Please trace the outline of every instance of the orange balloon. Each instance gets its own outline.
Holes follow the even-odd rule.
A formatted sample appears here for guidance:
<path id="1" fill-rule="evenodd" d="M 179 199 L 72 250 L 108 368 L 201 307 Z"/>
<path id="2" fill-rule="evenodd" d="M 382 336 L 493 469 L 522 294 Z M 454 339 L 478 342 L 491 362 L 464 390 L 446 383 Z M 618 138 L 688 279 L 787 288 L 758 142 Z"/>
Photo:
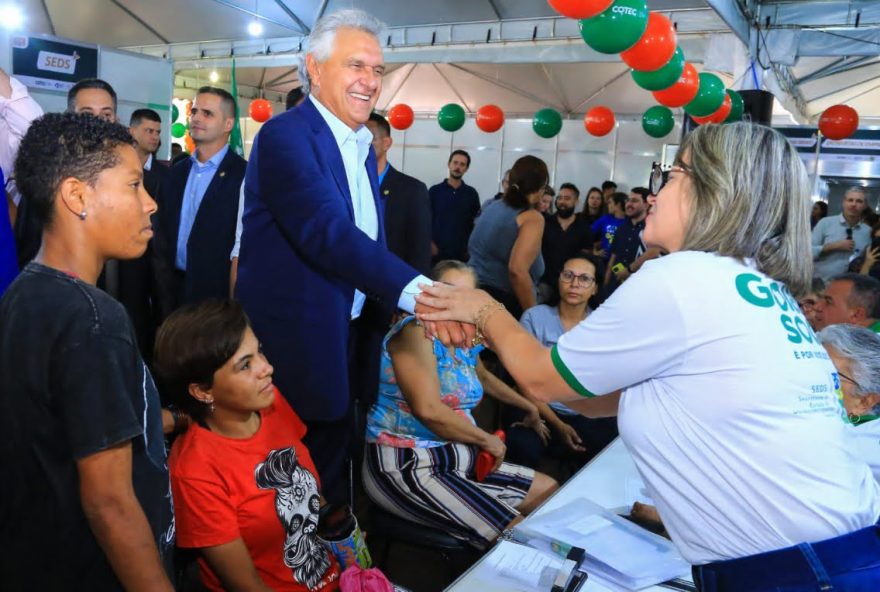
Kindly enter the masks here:
<path id="1" fill-rule="evenodd" d="M 195 146 L 194 141 L 188 132 L 185 136 L 185 142 L 186 150 L 189 154 L 193 154 L 195 151 Z"/>
<path id="2" fill-rule="evenodd" d="M 669 88 L 659 91 L 654 91 L 652 94 L 657 102 L 665 106 L 673 108 L 681 107 L 692 101 L 699 91 L 699 76 L 693 65 L 689 63 L 685 63 L 684 69 L 678 81 Z"/>
<path id="3" fill-rule="evenodd" d="M 834 140 L 841 140 L 849 137 L 857 130 L 859 122 L 859 116 L 855 109 L 846 105 L 839 104 L 830 107 L 824 111 L 820 117 L 818 126 L 823 135 L 828 138 Z"/>
<path id="4" fill-rule="evenodd" d="M 584 121 L 585 130 L 592 135 L 600 137 L 606 135 L 612 131 L 615 125 L 615 117 L 613 111 L 604 106 L 598 106 L 589 110 L 585 116 Z"/>
<path id="5" fill-rule="evenodd" d="M 701 117 L 692 117 L 693 120 L 700 125 L 703 125 L 709 123 L 720 124 L 724 122 L 731 112 L 732 106 L 730 95 L 725 93 L 725 97 L 721 107 L 713 113 L 707 116 Z"/>
<path id="6" fill-rule="evenodd" d="M 263 99 L 255 99 L 250 103 L 249 112 L 250 117 L 255 121 L 261 123 L 266 121 L 272 117 L 273 112 L 271 103 L 267 100 Z"/>
<path id="7" fill-rule="evenodd" d="M 605 10 L 613 4 L 614 0 L 548 0 L 551 7 L 563 16 L 573 19 L 587 19 L 597 15 Z"/>
<path id="8" fill-rule="evenodd" d="M 639 71 L 654 71 L 666 65 L 672 58 L 677 46 L 677 35 L 672 22 L 662 14 L 655 12 L 650 12 L 647 27 L 641 38 L 630 48 L 620 54 L 622 60 L 633 69 Z"/>
<path id="9" fill-rule="evenodd" d="M 185 105 L 185 109 L 186 115 L 187 117 L 191 116 L 192 102 L 191 100 L 187 100 Z"/>
<path id="10" fill-rule="evenodd" d="M 505 119 L 503 110 L 499 107 L 492 104 L 481 107 L 477 112 L 476 119 L 476 126 L 484 132 L 491 133 L 498 131 L 503 126 Z"/>
<path id="11" fill-rule="evenodd" d="M 414 113 L 411 107 L 406 104 L 397 104 L 388 111 L 388 121 L 392 128 L 399 130 L 406 130 L 413 124 L 414 118 Z"/>

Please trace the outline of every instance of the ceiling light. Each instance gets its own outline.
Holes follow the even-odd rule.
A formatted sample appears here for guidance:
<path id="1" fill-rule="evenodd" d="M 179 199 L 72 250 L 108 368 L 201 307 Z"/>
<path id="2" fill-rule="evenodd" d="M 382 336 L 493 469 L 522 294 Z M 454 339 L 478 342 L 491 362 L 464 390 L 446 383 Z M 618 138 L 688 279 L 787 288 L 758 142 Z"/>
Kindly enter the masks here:
<path id="1" fill-rule="evenodd" d="M 217 71 L 216 70 L 212 70 L 209 76 L 209 78 L 212 83 L 216 83 L 219 79 L 219 75 Z"/>
<path id="2" fill-rule="evenodd" d="M 255 20 L 249 23 L 247 28 L 250 35 L 254 37 L 258 37 L 262 35 L 264 31 L 263 25 L 259 21 Z"/>
<path id="3" fill-rule="evenodd" d="M 24 18 L 20 8 L 14 5 L 4 5 L 0 7 L 0 26 L 1 26 L 7 29 L 19 29 L 23 24 Z"/>

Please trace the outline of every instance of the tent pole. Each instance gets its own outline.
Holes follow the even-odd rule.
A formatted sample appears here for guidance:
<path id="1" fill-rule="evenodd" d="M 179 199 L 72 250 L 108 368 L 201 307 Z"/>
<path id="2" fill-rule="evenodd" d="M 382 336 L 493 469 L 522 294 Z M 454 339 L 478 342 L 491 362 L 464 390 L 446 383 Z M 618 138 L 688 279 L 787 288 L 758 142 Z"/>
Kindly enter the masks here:
<path id="1" fill-rule="evenodd" d="M 612 155 L 612 159 L 610 175 L 609 180 L 614 180 L 614 176 L 616 167 L 617 154 L 618 150 L 618 143 L 620 131 L 620 124 L 619 122 L 615 124 L 615 132 L 613 144 Z"/>

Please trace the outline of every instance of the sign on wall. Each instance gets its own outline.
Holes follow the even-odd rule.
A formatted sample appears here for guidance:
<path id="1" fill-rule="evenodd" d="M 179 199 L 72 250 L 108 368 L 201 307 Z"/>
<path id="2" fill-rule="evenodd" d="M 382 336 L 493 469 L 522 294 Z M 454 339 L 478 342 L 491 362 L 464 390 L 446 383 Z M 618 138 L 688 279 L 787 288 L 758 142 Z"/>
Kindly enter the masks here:
<path id="1" fill-rule="evenodd" d="M 13 36 L 11 40 L 12 48 L 12 65 L 13 75 L 25 85 L 30 87 L 50 90 L 67 91 L 78 81 L 85 78 L 93 78 L 98 76 L 98 46 L 70 42 L 46 36 L 35 37 L 25 36 Z"/>

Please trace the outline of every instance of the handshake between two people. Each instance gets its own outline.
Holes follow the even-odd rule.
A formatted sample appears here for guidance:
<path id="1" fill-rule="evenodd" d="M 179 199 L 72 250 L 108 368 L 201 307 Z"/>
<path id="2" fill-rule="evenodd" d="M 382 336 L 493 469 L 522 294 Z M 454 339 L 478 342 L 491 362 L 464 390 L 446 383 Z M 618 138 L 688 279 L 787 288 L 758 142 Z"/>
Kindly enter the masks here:
<path id="1" fill-rule="evenodd" d="M 420 284 L 421 293 L 416 296 L 415 315 L 426 328 L 428 335 L 439 340 L 443 345 L 466 348 L 473 347 L 479 343 L 477 328 L 479 324 L 481 311 L 485 311 L 487 306 L 491 306 L 495 301 L 487 292 L 477 289 L 438 283 L 431 284 Z"/>

